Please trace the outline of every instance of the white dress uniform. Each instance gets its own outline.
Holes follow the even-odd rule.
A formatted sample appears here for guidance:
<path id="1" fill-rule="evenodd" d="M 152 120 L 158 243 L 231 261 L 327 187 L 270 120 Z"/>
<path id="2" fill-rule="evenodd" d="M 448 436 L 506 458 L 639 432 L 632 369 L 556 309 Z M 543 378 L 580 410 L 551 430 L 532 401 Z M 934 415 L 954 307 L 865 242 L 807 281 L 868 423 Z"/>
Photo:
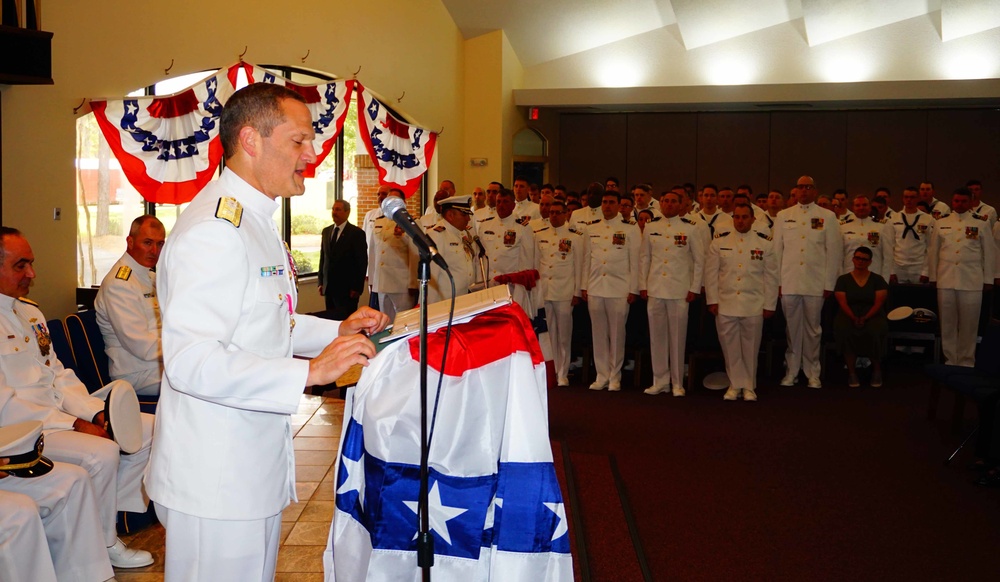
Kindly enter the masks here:
<path id="1" fill-rule="evenodd" d="M 531 220 L 527 226 L 532 233 L 536 233 L 542 229 L 550 227 L 550 222 L 548 218 L 541 218 L 539 219 Z"/>
<path id="2" fill-rule="evenodd" d="M 427 230 L 427 234 L 435 243 L 439 252 L 444 258 L 455 281 L 456 296 L 468 294 L 470 288 L 477 280 L 475 252 L 474 251 L 471 231 L 460 231 L 446 220 L 442 219 L 434 227 Z M 451 287 L 447 274 L 433 262 L 431 268 L 431 276 L 428 286 L 428 302 L 431 303 L 452 298 Z"/>
<path id="3" fill-rule="evenodd" d="M 478 222 L 484 219 L 492 216 L 496 216 L 495 207 L 486 206 L 486 207 L 479 209 L 474 210 L 472 221 L 473 225 L 478 224 Z"/>
<path id="4" fill-rule="evenodd" d="M 842 224 L 847 221 L 852 220 L 856 220 L 857 216 L 850 210 L 846 210 L 844 214 L 837 217 L 838 221 Z"/>
<path id="5" fill-rule="evenodd" d="M 535 264 L 534 255 L 534 242 L 532 230 L 513 214 L 505 218 L 489 217 L 478 224 L 478 237 L 485 248 L 488 261 L 488 276 L 489 286 L 495 286 L 494 278 L 500 275 L 533 269 Z M 531 304 L 529 292 L 523 285 L 511 285 L 513 299 L 532 319 L 535 315 L 535 309 Z"/>
<path id="6" fill-rule="evenodd" d="M 889 224 L 893 227 L 894 239 L 894 261 L 893 272 L 900 284 L 918 284 L 921 274 L 925 271 L 928 245 L 931 238 L 936 222 L 932 216 L 919 210 L 912 214 L 908 214 L 904 211 L 894 212 Z"/>
<path id="7" fill-rule="evenodd" d="M 176 223 L 159 261 L 158 288 L 163 314 L 163 347 L 165 372 L 157 414 L 156 438 L 145 482 L 167 532 L 166 581 L 270 580 L 274 577 L 282 510 L 296 497 L 294 457 L 290 417 L 297 409 L 308 377 L 309 362 L 292 355 L 315 356 L 338 335 L 340 323 L 295 313 L 297 296 L 290 256 L 278 233 L 273 217 L 281 202 L 270 199 L 227 169 L 195 197 Z"/>
<path id="8" fill-rule="evenodd" d="M 951 213 L 950 207 L 944 202 L 933 197 L 929 205 L 930 214 L 937 220 L 938 220 L 947 216 Z"/>
<path id="9" fill-rule="evenodd" d="M 755 400 L 757 362 L 763 325 L 763 310 L 775 311 L 778 292 L 779 259 L 770 237 L 752 230 L 744 234 L 734 230 L 719 235 L 711 243 L 706 257 L 704 278 L 707 305 L 718 305 L 716 324 L 732 390 L 730 399 L 734 399 L 740 389 L 745 400 Z"/>
<path id="10" fill-rule="evenodd" d="M 375 223 L 372 229 L 371 242 L 368 247 L 369 282 L 372 293 L 378 293 L 380 310 L 388 315 L 391 322 L 398 312 L 408 310 L 414 306 L 414 300 L 408 289 L 417 289 L 416 270 L 417 257 L 409 238 L 399 226 L 389 218 L 381 217 Z"/>
<path id="11" fill-rule="evenodd" d="M 621 370 L 624 358 L 625 327 L 628 311 L 627 295 L 639 293 L 639 254 L 641 243 L 641 233 L 637 226 L 625 222 L 617 215 L 610 220 L 604 220 L 586 227 L 584 232 L 585 248 L 581 289 L 588 293 L 588 310 L 591 318 L 594 356 L 597 377 L 591 388 L 598 389 L 608 385 L 612 391 L 620 389 Z"/>
<path id="12" fill-rule="evenodd" d="M 515 202 L 515 207 L 512 214 L 517 218 L 521 218 L 527 216 L 529 220 L 541 219 L 541 216 L 538 204 L 533 202 L 528 198 L 524 200 Z"/>
<path id="13" fill-rule="evenodd" d="M 9 476 L 0 480 L 0 533 L 0 570 L 3 582 L 90 582 L 107 580 L 114 576 L 101 529 L 101 524 L 88 475 L 81 467 L 56 462 L 50 472 L 39 477 L 25 478 Z"/>
<path id="14" fill-rule="evenodd" d="M 710 239 L 707 224 L 687 217 L 677 216 L 670 218 L 664 217 L 646 224 L 642 237 L 639 262 L 639 291 L 647 291 L 647 310 L 650 333 L 650 347 L 653 372 L 653 385 L 646 391 L 652 395 L 672 388 L 674 396 L 682 396 L 685 351 L 689 305 L 686 299 L 688 293 L 699 294 L 702 287 L 704 258 Z"/>
<path id="15" fill-rule="evenodd" d="M 573 321 L 572 316 L 572 298 L 580 295 L 585 240 L 581 234 L 564 223 L 560 228 L 549 226 L 534 233 L 536 265 L 540 275 L 537 295 L 544 304 L 547 326 L 554 354 L 554 363 L 558 385 L 568 385 L 568 374 Z"/>
<path id="16" fill-rule="evenodd" d="M 599 223 L 604 220 L 602 211 L 600 206 L 593 208 L 586 206 L 572 212 L 569 222 L 570 226 L 576 230 L 583 232 L 590 225 Z"/>
<path id="17" fill-rule="evenodd" d="M 991 230 L 997 221 L 997 210 L 992 206 L 982 202 L 972 209 L 972 213 L 978 217 L 985 217 L 989 224 Z"/>
<path id="18" fill-rule="evenodd" d="M 117 543 L 116 511 L 145 512 L 149 502 L 142 488 L 143 474 L 149 459 L 153 425 L 153 415 L 142 414 L 143 446 L 133 455 L 122 455 L 119 446 L 111 440 L 72 430 L 77 418 L 90 422 L 95 415 L 104 410 L 104 401 L 90 394 L 72 370 L 65 369 L 52 350 L 45 317 L 35 304 L 26 299 L 17 300 L 0 294 L 0 337 L 5 337 L 0 342 L 0 385 L 12 387 L 14 394 L 0 413 L 0 425 L 8 425 L 29 420 L 42 420 L 46 441 L 45 455 L 53 460 L 81 466 L 88 472 L 96 495 L 107 548 Z"/>
<path id="19" fill-rule="evenodd" d="M 422 228 L 427 229 L 433 228 L 442 218 L 440 214 L 431 208 L 429 208 L 428 211 L 417 220 L 418 223 Z"/>
<path id="20" fill-rule="evenodd" d="M 128 381 L 138 394 L 154 395 L 159 393 L 159 387 L 162 375 L 162 354 L 160 338 L 162 324 L 155 286 L 155 272 L 139 264 L 126 252 L 104 278 L 95 300 L 96 320 L 101 330 L 110 364 L 111 378 Z"/>
<path id="21" fill-rule="evenodd" d="M 732 217 L 717 207 L 715 213 L 711 214 L 707 214 L 703 209 L 696 213 L 700 220 L 704 222 L 708 228 L 709 232 L 709 239 L 713 238 L 716 233 L 731 230 L 733 229 L 733 224 Z"/>
<path id="22" fill-rule="evenodd" d="M 895 232 L 892 225 L 869 217 L 863 218 L 854 218 L 841 222 L 840 229 L 843 242 L 843 262 L 841 274 L 845 274 L 853 271 L 853 253 L 859 246 L 864 246 L 870 249 L 873 255 L 869 270 L 881 276 L 887 282 L 893 273 Z"/>
<path id="23" fill-rule="evenodd" d="M 927 275 L 937 286 L 938 301 L 943 353 L 947 364 L 971 367 L 975 364 L 976 341 L 984 284 L 992 284 L 994 279 L 995 257 L 995 243 L 988 229 L 988 222 L 968 211 L 961 214 L 953 213 L 937 221 L 928 249 Z"/>
<path id="24" fill-rule="evenodd" d="M 786 353 L 786 376 L 782 383 L 790 386 L 802 369 L 813 386 L 818 387 L 821 369 L 820 355 L 821 315 L 825 291 L 832 292 L 841 270 L 843 246 L 836 214 L 813 203 L 796 205 L 779 212 L 773 235 L 774 246 L 780 258 L 781 303 L 787 324 L 788 346 Z"/>
<path id="25" fill-rule="evenodd" d="M 380 206 L 377 206 L 366 213 L 361 223 L 362 228 L 365 233 L 367 248 L 371 249 L 372 243 L 372 237 L 375 230 L 376 221 L 384 217 L 382 212 Z M 370 260 L 369 262 L 366 276 L 370 277 L 372 269 Z"/>

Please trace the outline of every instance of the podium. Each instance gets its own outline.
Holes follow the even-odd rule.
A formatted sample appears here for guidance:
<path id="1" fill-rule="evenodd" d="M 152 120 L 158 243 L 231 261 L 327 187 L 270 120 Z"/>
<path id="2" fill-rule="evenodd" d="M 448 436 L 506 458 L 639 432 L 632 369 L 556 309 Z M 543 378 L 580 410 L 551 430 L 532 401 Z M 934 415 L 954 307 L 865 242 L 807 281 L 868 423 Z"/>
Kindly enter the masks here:
<path id="1" fill-rule="evenodd" d="M 428 336 L 429 363 L 428 406 L 433 411 L 430 438 L 430 528 L 434 538 L 434 581 L 473 582 L 479 580 L 571 581 L 573 573 L 565 511 L 549 444 L 545 367 L 536 337 L 523 310 L 514 305 L 503 305 L 453 327 L 441 390 L 437 390 L 445 331 L 439 328 Z M 375 356 L 355 387 L 348 391 L 340 449 L 335 470 L 335 512 L 324 562 L 328 580 L 420 580 L 416 549 L 420 443 L 417 337 L 389 343 Z"/>

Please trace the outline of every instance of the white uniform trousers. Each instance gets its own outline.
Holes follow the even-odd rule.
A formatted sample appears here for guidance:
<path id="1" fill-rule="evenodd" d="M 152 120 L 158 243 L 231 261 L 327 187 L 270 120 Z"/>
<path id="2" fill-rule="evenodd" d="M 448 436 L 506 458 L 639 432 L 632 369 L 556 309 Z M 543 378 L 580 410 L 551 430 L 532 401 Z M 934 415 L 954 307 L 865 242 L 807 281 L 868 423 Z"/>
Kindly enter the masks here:
<path id="1" fill-rule="evenodd" d="M 544 301 L 546 321 L 557 380 L 567 380 L 568 374 L 573 324 L 572 313 L 573 309 L 571 300 L 565 301 Z"/>
<path id="2" fill-rule="evenodd" d="M 670 387 L 683 388 L 684 359 L 689 308 L 688 302 L 684 299 L 664 299 L 649 297 L 647 308 L 649 327 L 651 361 L 653 372 L 653 387 L 664 389 Z"/>
<path id="3" fill-rule="evenodd" d="M 70 430 L 54 432 L 46 435 L 44 455 L 52 460 L 80 466 L 89 474 L 96 500 L 107 547 L 114 545 L 117 539 L 116 516 L 117 511 L 146 512 L 149 500 L 141 483 L 149 458 L 153 427 L 153 415 L 141 414 L 143 427 L 143 445 L 139 451 L 131 455 L 122 455 L 118 445 L 111 440 Z"/>
<path id="4" fill-rule="evenodd" d="M 898 283 L 903 284 L 920 284 L 921 266 L 904 266 L 896 264 L 894 268 Z"/>
<path id="5" fill-rule="evenodd" d="M 763 315 L 745 317 L 731 316 L 719 314 L 716 318 L 716 325 L 721 346 L 725 360 L 726 372 L 729 378 L 731 387 L 741 389 L 756 390 L 756 373 L 763 326 Z"/>
<path id="6" fill-rule="evenodd" d="M 119 379 L 126 381 L 133 386 L 137 395 L 142 396 L 147 396 L 158 395 L 160 391 L 160 384 L 162 376 L 162 371 L 158 368 L 154 369 L 149 369 L 123 376 Z"/>
<path id="7" fill-rule="evenodd" d="M 594 356 L 598 384 L 620 384 L 621 372 L 624 358 L 625 328 L 629 305 L 626 298 L 609 298 L 588 296 L 588 310 L 591 318 Z"/>
<path id="8" fill-rule="evenodd" d="M 49 568 L 54 568 L 56 578 L 61 582 L 91 582 L 110 579 L 114 574 L 101 530 L 101 524 L 87 472 L 75 465 L 57 463 L 46 475 L 25 479 L 11 476 L 0 480 L 0 490 L 27 495 L 37 505 L 36 518 L 41 516 L 41 523 L 45 531 L 42 545 L 36 546 L 44 555 L 34 556 L 34 549 L 24 554 L 21 558 L 31 557 L 31 563 L 41 563 L 43 557 Z M 0 580 L 8 581 L 4 558 L 0 557 Z M 30 575 L 22 580 L 46 580 L 45 576 Z M 0 518 L 0 530 L 7 531 L 6 518 Z M 0 492 L 0 499 L 7 497 Z M 19 580 L 16 575 L 11 579 Z"/>
<path id="9" fill-rule="evenodd" d="M 48 549 L 43 525 L 40 519 L 37 506 L 32 499 L 24 495 L 0 491 L 0 570 L 3 574 L 3 582 L 57 582 L 56 576 Z"/>
<path id="10" fill-rule="evenodd" d="M 946 364 L 967 367 L 974 367 L 977 334 L 983 295 L 982 291 L 967 291 L 938 288 L 939 321 L 941 330 L 942 348 Z"/>
<path id="11" fill-rule="evenodd" d="M 158 503 L 154 503 L 157 515 L 166 530 L 165 582 L 235 582 L 274 581 L 281 529 L 281 512 L 268 518 L 253 520 L 217 520 L 197 517 L 169 509 Z"/>
<path id="12" fill-rule="evenodd" d="M 388 316 L 390 323 L 394 321 L 396 314 L 413 308 L 415 304 L 415 300 L 408 292 L 400 293 L 384 293 L 378 292 L 379 309 Z"/>
<path id="13" fill-rule="evenodd" d="M 820 351 L 821 345 L 821 314 L 824 301 L 823 296 L 783 295 L 781 301 L 784 316 L 786 320 L 788 345 L 786 353 L 786 375 L 795 377 L 801 369 L 809 379 L 819 379 L 821 374 Z"/>

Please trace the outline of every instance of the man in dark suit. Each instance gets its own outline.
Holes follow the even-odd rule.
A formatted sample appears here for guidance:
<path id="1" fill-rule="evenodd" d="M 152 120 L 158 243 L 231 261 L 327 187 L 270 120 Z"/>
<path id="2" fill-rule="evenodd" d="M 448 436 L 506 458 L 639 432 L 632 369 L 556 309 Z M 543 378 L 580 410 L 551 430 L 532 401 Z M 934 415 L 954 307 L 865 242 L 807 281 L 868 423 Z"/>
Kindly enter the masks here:
<path id="1" fill-rule="evenodd" d="M 358 302 L 363 290 L 367 266 L 367 245 L 364 230 L 348 222 L 351 203 L 341 200 L 335 203 L 332 210 L 333 224 L 323 229 L 319 271 L 319 293 L 325 296 L 327 316 L 337 320 L 345 319 L 358 308 Z"/>

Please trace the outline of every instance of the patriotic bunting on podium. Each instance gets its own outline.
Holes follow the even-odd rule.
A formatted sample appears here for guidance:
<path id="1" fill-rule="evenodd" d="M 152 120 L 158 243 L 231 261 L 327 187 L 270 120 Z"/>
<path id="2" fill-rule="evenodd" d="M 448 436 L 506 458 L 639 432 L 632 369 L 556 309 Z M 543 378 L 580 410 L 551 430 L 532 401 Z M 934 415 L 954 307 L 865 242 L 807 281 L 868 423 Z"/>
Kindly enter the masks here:
<path id="1" fill-rule="evenodd" d="M 549 437 L 544 364 L 528 319 L 518 306 L 506 306 L 477 316 L 471 322 L 454 327 L 430 453 L 429 522 L 435 550 L 432 578 L 439 582 L 471 582 L 495 580 L 568 581 L 574 579 L 565 509 L 553 465 Z M 417 337 L 391 344 L 370 362 L 357 387 L 349 391 L 335 481 L 335 512 L 324 562 L 327 581 L 418 581 L 416 546 L 420 445 Z M 439 366 L 445 330 L 441 330 L 428 337 L 431 368 Z M 434 406 L 437 372 L 432 368 L 428 373 L 430 408 Z"/>
<path id="2" fill-rule="evenodd" d="M 408 198 L 419 188 L 421 178 L 428 169 L 432 159 L 437 138 L 437 134 L 407 123 L 397 118 L 363 86 L 357 83 L 359 132 L 371 158 L 377 167 L 381 184 L 399 187 Z"/>

